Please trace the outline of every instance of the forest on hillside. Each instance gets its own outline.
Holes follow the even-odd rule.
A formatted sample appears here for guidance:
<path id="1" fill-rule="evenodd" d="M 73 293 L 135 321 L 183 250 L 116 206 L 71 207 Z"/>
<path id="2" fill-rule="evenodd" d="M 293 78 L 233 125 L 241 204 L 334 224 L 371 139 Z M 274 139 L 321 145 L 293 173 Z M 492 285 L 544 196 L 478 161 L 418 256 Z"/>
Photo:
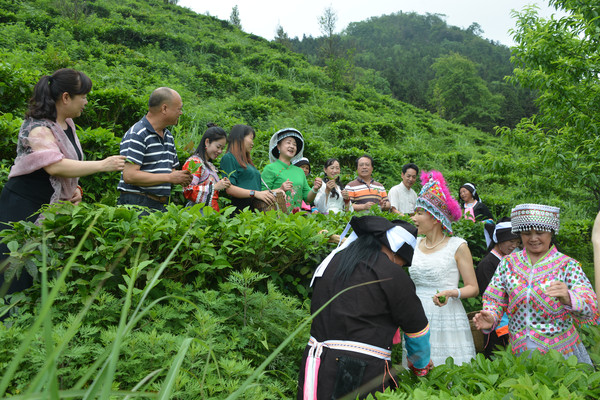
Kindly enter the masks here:
<path id="1" fill-rule="evenodd" d="M 355 159 L 368 152 L 375 160 L 374 178 L 388 188 L 400 182 L 402 164 L 415 161 L 421 169 L 442 171 L 453 193 L 465 182 L 474 182 L 495 219 L 508 215 L 515 204 L 526 202 L 550 204 L 561 208 L 561 229 L 557 240 L 563 251 L 581 261 L 585 274 L 593 278 L 593 253 L 588 238 L 600 195 L 598 133 L 600 24 L 598 6 L 590 0 L 579 2 L 551 1 L 571 12 L 564 21 L 542 21 L 531 8 L 519 14 L 511 82 L 537 93 L 538 113 L 490 133 L 445 119 L 427 109 L 432 94 L 423 89 L 424 109 L 398 99 L 384 71 L 355 63 L 351 78 L 338 82 L 345 70 L 291 50 L 283 44 L 243 32 L 235 24 L 197 13 L 164 0 L 0 0 L 0 186 L 5 184 L 14 159 L 17 137 L 32 89 L 40 77 L 65 66 L 84 71 L 94 83 L 84 113 L 74 122 L 87 160 L 97 160 L 117 152 L 124 132 L 146 112 L 151 90 L 166 85 L 180 92 L 185 110 L 173 132 L 180 161 L 187 159 L 210 121 L 228 130 L 237 123 L 252 125 L 256 131 L 252 157 L 259 171 L 268 163 L 268 140 L 279 128 L 294 127 L 303 132 L 315 179 L 327 157 L 339 158 L 343 183 L 355 179 Z M 0 327 L 0 397 L 32 398 L 221 398 L 276 399 L 295 397 L 300 358 L 310 331 L 310 279 L 316 266 L 334 247 L 322 230 L 339 233 L 353 214 L 323 215 L 243 212 L 233 218 L 226 198 L 220 198 L 222 210 L 182 207 L 181 187 L 174 187 L 167 211 L 140 218 L 140 210 L 115 206 L 119 175 L 109 173 L 80 178 L 85 195 L 81 205 L 60 204 L 45 208 L 43 224 L 19 222 L 1 235 L 11 251 L 11 267 L 36 276 L 35 286 L 0 302 L 0 314 L 11 313 L 10 321 Z M 402 372 L 398 374 L 399 390 L 378 396 L 386 399 L 455 398 L 600 398 L 600 372 L 555 353 L 518 358 L 507 349 L 488 361 L 480 355 L 468 365 L 441 364 L 425 379 Z M 477 263 L 486 251 L 482 225 L 463 219 L 455 224 L 455 234 L 466 239 Z M 600 330 L 584 325 L 580 334 L 596 365 L 600 364 Z M 407 16 L 416 21 L 426 20 L 444 27 L 437 16 Z M 480 309 L 480 299 L 464 300 L 467 311 Z M 372 20 L 355 24 L 357 31 L 372 25 Z M 401 355 L 395 350 L 392 362 L 399 365 Z M 455 62 L 467 56 L 456 49 Z"/>
<path id="2" fill-rule="evenodd" d="M 333 33 L 334 29 L 323 29 L 324 36 L 287 39 L 284 31 L 280 30 L 275 40 L 306 56 L 308 60 L 317 65 L 328 65 L 335 64 L 340 68 L 356 66 L 377 71 L 390 83 L 386 89 L 397 99 L 430 111 L 455 122 L 492 132 L 495 126 L 505 126 L 513 128 L 522 118 L 532 116 L 537 110 L 534 104 L 535 92 L 504 79 L 512 73 L 511 52 L 508 47 L 482 38 L 481 28 L 475 22 L 467 30 L 446 24 L 443 15 L 398 12 L 393 14 L 370 18 L 364 21 L 350 23 L 340 34 Z M 335 11 L 326 8 L 325 13 L 331 12 L 335 22 Z M 345 61 L 345 65 L 339 65 L 341 60 Z"/>

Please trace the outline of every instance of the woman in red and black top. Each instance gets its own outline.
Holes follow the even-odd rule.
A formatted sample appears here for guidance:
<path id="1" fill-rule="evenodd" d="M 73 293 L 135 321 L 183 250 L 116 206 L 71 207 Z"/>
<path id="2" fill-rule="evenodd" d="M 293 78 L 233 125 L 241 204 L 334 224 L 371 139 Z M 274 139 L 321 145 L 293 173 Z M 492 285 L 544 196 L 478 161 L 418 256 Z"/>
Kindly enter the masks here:
<path id="1" fill-rule="evenodd" d="M 183 189 L 183 194 L 188 201 L 187 206 L 191 206 L 195 204 L 203 204 L 219 211 L 218 200 L 220 190 L 227 189 L 231 184 L 228 178 L 219 178 L 217 169 L 212 163 L 223 151 L 227 143 L 227 133 L 220 127 L 212 123 L 208 123 L 208 128 L 203 135 L 194 155 L 187 160 L 182 169 L 191 171 L 189 172 L 193 174 L 192 183 Z"/>

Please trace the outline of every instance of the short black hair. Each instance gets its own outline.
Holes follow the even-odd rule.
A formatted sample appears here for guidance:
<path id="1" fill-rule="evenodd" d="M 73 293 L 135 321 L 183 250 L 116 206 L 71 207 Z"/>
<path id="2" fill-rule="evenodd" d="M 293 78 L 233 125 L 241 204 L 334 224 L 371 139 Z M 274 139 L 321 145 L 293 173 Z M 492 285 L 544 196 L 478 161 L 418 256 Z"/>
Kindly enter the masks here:
<path id="1" fill-rule="evenodd" d="M 371 166 L 374 167 L 374 161 L 372 157 L 366 154 L 364 154 L 356 159 L 355 164 L 356 164 L 356 168 L 358 168 L 358 164 L 360 159 L 363 158 L 368 158 L 371 162 Z"/>
<path id="2" fill-rule="evenodd" d="M 405 174 L 408 169 L 414 169 L 418 176 L 419 170 L 419 169 L 417 165 L 413 163 L 406 163 L 402 168 L 402 173 Z"/>

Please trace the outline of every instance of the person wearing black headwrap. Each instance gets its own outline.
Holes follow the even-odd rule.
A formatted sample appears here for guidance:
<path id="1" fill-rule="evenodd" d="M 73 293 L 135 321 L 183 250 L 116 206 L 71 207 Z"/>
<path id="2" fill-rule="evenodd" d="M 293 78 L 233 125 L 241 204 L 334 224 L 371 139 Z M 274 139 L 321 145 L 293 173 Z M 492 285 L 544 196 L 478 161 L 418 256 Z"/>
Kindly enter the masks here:
<path id="1" fill-rule="evenodd" d="M 474 184 L 470 183 L 466 183 L 459 188 L 459 194 L 460 202 L 464 209 L 463 213 L 463 217 L 475 221 L 488 220 L 492 221 L 493 217 L 489 209 L 481 200 Z"/>
<path id="2" fill-rule="evenodd" d="M 329 255 L 315 271 L 311 311 L 315 313 L 330 300 L 334 298 L 312 321 L 310 340 L 305 350 L 301 366 L 298 387 L 297 399 L 336 399 L 350 394 L 352 398 L 365 398 L 368 394 L 383 390 L 395 382 L 390 371 L 391 348 L 398 328 L 402 330 L 408 347 L 412 370 L 418 375 L 425 375 L 431 367 L 429 349 L 429 325 L 412 281 L 401 266 L 411 264 L 416 242 L 416 228 L 406 221 L 391 221 L 379 216 L 352 217 L 350 225 L 354 231 L 346 241 Z M 336 297 L 341 292 L 350 289 Z"/>
<path id="3" fill-rule="evenodd" d="M 498 265 L 503 257 L 513 252 L 521 243 L 520 237 L 516 233 L 512 233 L 512 227 L 510 218 L 504 217 L 496 224 L 485 224 L 486 236 L 488 243 L 488 249 L 489 253 L 479 262 L 475 271 L 477 280 L 481 296 L 484 293 L 495 272 Z M 483 353 L 487 359 L 491 357 L 493 350 L 506 347 L 508 343 L 508 319 L 506 316 L 504 323 L 500 323 L 496 330 L 492 331 L 488 334 L 484 334 L 484 348 Z"/>

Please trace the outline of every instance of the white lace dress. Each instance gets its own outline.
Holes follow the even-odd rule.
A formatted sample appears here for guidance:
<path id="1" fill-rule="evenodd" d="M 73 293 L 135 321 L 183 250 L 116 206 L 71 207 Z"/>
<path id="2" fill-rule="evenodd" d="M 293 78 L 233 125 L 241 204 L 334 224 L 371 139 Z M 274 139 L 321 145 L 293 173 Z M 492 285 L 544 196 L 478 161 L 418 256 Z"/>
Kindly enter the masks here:
<path id="1" fill-rule="evenodd" d="M 449 297 L 448 302 L 445 306 L 439 307 L 434 304 L 432 298 L 436 291 L 440 291 L 457 288 L 460 276 L 455 258 L 455 254 L 459 246 L 467 241 L 457 237 L 451 237 L 447 244 L 439 250 L 430 254 L 425 254 L 420 251 L 418 246 L 423 238 L 419 237 L 417 243 L 409 273 L 416 287 L 416 292 L 421 301 L 424 310 L 430 325 L 430 334 L 431 356 L 434 365 L 443 365 L 447 357 L 452 357 L 456 366 L 468 361 L 475 357 L 475 349 L 468 319 L 461 301 L 455 297 Z"/>

